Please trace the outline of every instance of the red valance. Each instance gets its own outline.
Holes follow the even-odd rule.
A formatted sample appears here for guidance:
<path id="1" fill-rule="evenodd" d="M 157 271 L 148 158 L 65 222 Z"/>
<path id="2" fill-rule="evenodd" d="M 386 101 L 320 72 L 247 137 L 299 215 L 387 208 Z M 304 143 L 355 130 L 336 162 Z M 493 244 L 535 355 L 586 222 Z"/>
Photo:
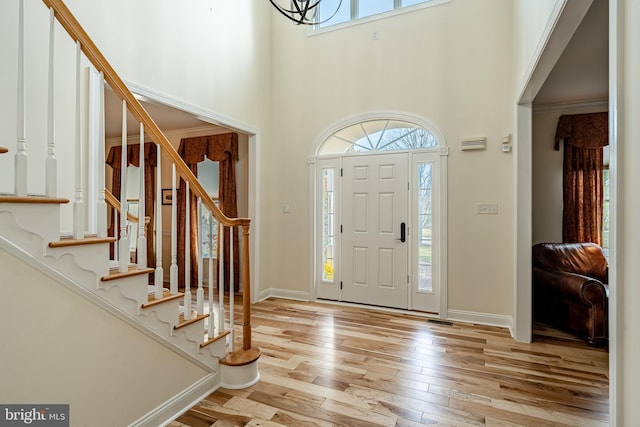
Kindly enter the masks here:
<path id="1" fill-rule="evenodd" d="M 122 146 L 115 146 L 110 149 L 106 159 L 106 164 L 110 166 L 114 169 L 121 169 L 121 160 Z M 145 163 L 150 167 L 156 167 L 157 159 L 157 151 L 156 144 L 152 142 L 148 142 L 144 144 L 144 153 Z M 140 160 L 140 149 L 139 144 L 127 144 L 127 157 L 128 165 L 132 165 L 139 168 Z"/>
<path id="2" fill-rule="evenodd" d="M 564 139 L 565 143 L 580 148 L 600 148 L 609 144 L 608 139 L 608 112 L 602 112 L 600 113 L 594 113 L 570 115 L 563 115 L 559 119 L 555 137 L 555 150 L 559 150 L 559 142 Z"/>
<path id="3" fill-rule="evenodd" d="M 238 133 L 224 133 L 226 134 L 212 135 L 186 138 L 182 138 L 178 151 L 179 154 L 187 164 L 194 164 L 204 161 L 205 156 L 213 161 L 221 162 L 230 159 L 234 161 L 238 160 Z"/>

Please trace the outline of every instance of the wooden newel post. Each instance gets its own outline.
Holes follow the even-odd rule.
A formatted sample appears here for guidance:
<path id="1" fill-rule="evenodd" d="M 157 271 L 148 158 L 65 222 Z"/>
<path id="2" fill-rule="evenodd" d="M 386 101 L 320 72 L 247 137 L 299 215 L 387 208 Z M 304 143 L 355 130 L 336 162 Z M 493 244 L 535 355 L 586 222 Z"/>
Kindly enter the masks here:
<path id="1" fill-rule="evenodd" d="M 251 300 L 250 265 L 249 258 L 249 246 L 250 224 L 242 227 L 243 231 L 243 254 L 242 263 L 244 283 L 243 296 L 243 350 L 250 350 L 252 345 L 251 340 L 251 314 L 250 310 Z"/>

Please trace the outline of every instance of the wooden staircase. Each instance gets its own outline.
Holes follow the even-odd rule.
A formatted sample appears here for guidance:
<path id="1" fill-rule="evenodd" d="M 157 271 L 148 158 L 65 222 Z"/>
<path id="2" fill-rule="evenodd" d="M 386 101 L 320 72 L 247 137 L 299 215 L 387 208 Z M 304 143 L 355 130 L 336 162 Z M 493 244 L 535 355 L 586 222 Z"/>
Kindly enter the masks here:
<path id="1" fill-rule="evenodd" d="M 133 263 L 125 273 L 119 272 L 117 268 L 109 268 L 109 245 L 117 240 L 113 237 L 100 238 L 88 235 L 85 239 L 59 238 L 58 224 L 59 220 L 58 210 L 60 205 L 68 203 L 67 199 L 38 196 L 17 197 L 10 195 L 0 195 L 0 237 L 10 241 L 41 263 L 53 268 L 94 294 L 96 298 L 105 299 L 119 310 L 126 312 L 132 321 L 139 322 L 157 334 L 159 339 L 177 348 L 191 360 L 210 370 L 220 370 L 220 361 L 228 357 L 226 338 L 230 335 L 229 329 L 210 337 L 205 323 L 212 317 L 210 313 L 198 314 L 190 307 L 192 317 L 186 321 L 182 303 L 184 292 L 173 294 L 166 288 L 161 298 L 156 298 L 154 294 L 149 292 L 148 275 L 155 270 L 151 268 L 139 268 Z M 47 217 L 47 221 L 43 221 L 43 212 Z"/>
<path id="2" fill-rule="evenodd" d="M 53 137 L 47 141 L 45 167 L 36 163 L 28 168 L 30 151 L 26 149 L 29 142 L 19 124 L 16 149 L 0 146 L 0 175 L 11 164 L 15 169 L 14 193 L 0 195 L 0 248 L 9 247 L 37 269 L 45 271 L 54 279 L 76 287 L 83 296 L 176 352 L 185 358 L 219 378 L 218 386 L 241 389 L 259 381 L 257 362 L 261 352 L 251 344 L 249 245 L 250 219 L 225 217 L 165 136 L 99 51 L 61 0 L 42 0 L 50 12 L 76 45 L 78 57 L 82 54 L 100 73 L 100 89 L 104 93 L 105 83 L 122 99 L 124 108 L 140 122 L 140 135 L 146 135 L 157 144 L 158 164 L 162 164 L 161 156 L 173 166 L 173 191 L 176 176 L 185 180 L 198 203 L 220 230 L 241 230 L 242 237 L 241 271 L 236 271 L 244 284 L 242 318 L 238 326 L 233 307 L 234 293 L 225 295 L 224 286 L 209 289 L 209 295 L 216 294 L 216 304 L 204 305 L 202 279 L 197 285 L 197 311 L 192 308 L 190 283 L 184 292 L 177 292 L 175 251 L 172 246 L 170 288 L 164 288 L 162 258 L 157 256 L 157 265 L 151 266 L 146 261 L 146 249 L 137 248 L 136 264 L 129 262 L 129 249 L 124 228 L 129 222 L 140 222 L 127 212 L 119 214 L 120 205 L 126 206 L 126 196 L 118 201 L 105 190 L 104 167 L 104 122 L 100 123 L 102 134 L 98 161 L 90 165 L 83 153 L 82 141 L 77 137 L 75 159 L 83 159 L 67 169 L 75 167 L 76 187 L 59 193 L 57 178 L 61 172 L 56 158 Z M 26 121 L 21 115 L 30 111 L 22 105 L 25 99 L 24 77 L 18 79 L 18 123 Z M 114 236 L 107 235 L 107 213 L 113 208 L 112 220 L 121 215 L 122 230 Z M 34 180 L 45 181 L 45 195 L 27 194 L 27 187 Z M 96 187 L 82 188 L 84 170 L 96 174 Z M 86 192 L 94 195 L 97 202 L 90 210 L 83 198 Z M 112 246 L 114 250 L 122 244 L 117 268 L 111 258 Z M 84 221 L 90 215 L 97 229 L 88 234 Z M 71 217 L 74 225 L 71 234 L 60 225 Z M 160 200 L 157 201 L 156 222 L 162 225 Z M 155 275 L 155 287 L 150 291 L 150 273 Z M 56 195 L 74 193 L 74 200 Z M 161 179 L 157 179 L 157 194 L 161 194 Z M 218 241 L 220 254 L 226 242 Z M 146 218 L 144 223 L 151 228 L 155 225 Z M 162 237 L 162 230 L 149 230 Z M 173 227 L 177 221 L 175 213 L 171 219 Z M 126 146 L 126 135 L 123 135 L 123 153 Z M 163 249 L 160 245 L 155 252 L 162 255 Z M 81 135 L 79 121 L 76 134 Z M 49 108 L 53 108 L 54 102 L 50 99 Z M 176 233 L 172 231 L 172 245 Z M 209 274 L 209 287 L 213 276 Z"/>

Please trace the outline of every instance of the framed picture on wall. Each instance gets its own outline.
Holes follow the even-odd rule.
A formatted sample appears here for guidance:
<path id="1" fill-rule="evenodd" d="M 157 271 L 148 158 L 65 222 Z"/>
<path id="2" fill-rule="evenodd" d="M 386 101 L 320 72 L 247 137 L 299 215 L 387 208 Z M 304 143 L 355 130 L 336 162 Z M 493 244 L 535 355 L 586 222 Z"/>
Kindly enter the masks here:
<path id="1" fill-rule="evenodd" d="M 172 189 L 162 189 L 162 205 L 171 205 L 172 203 Z"/>

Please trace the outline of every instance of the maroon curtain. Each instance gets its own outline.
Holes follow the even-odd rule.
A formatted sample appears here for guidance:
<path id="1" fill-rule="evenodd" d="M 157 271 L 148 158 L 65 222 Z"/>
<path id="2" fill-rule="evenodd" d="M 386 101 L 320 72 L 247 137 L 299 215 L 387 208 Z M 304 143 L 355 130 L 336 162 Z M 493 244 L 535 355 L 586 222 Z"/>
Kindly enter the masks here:
<path id="1" fill-rule="evenodd" d="M 233 218 L 237 217 L 237 203 L 235 169 L 235 163 L 238 159 L 238 133 L 228 133 L 224 134 L 187 138 L 182 138 L 178 152 L 193 173 L 197 176 L 197 164 L 206 158 L 219 162 L 219 206 L 222 212 L 228 217 Z M 178 256 L 179 282 L 180 286 L 184 287 L 185 243 L 185 202 L 184 189 L 186 184 L 181 178 L 178 200 Z M 192 196 L 191 201 L 191 228 L 190 232 L 191 240 L 191 284 L 197 283 L 199 249 L 196 244 L 198 233 L 198 221 L 196 209 L 197 203 L 196 198 Z M 234 291 L 238 291 L 240 270 L 239 255 L 239 237 L 238 230 L 236 227 L 233 234 L 234 252 L 234 278 L 233 287 Z M 230 279 L 229 231 L 226 227 L 224 237 L 225 244 L 224 253 L 225 289 L 230 290 Z"/>
<path id="2" fill-rule="evenodd" d="M 144 157 L 145 165 L 144 169 L 145 189 L 145 211 L 144 216 L 151 218 L 145 234 L 147 241 L 147 260 L 149 266 L 154 267 L 156 262 L 155 255 L 154 227 L 155 211 L 155 193 L 156 189 L 155 184 L 157 155 L 155 142 L 144 143 Z M 119 200 L 121 195 L 121 160 L 122 146 L 115 146 L 110 149 L 106 159 L 106 164 L 112 167 L 113 173 L 111 189 L 112 194 Z M 140 166 L 140 148 L 139 144 L 127 145 L 127 165 Z M 113 216 L 109 227 L 109 236 L 119 236 L 119 230 L 114 230 Z M 150 276 L 150 283 L 153 283 L 152 273 Z"/>
<path id="3" fill-rule="evenodd" d="M 602 246 L 603 196 L 603 147 L 608 145 L 608 113 L 591 113 L 590 114 L 568 115 L 561 116 L 558 123 L 555 140 L 555 149 L 559 151 L 559 142 L 564 139 L 563 182 L 563 241 L 573 243 L 592 242 Z"/>

